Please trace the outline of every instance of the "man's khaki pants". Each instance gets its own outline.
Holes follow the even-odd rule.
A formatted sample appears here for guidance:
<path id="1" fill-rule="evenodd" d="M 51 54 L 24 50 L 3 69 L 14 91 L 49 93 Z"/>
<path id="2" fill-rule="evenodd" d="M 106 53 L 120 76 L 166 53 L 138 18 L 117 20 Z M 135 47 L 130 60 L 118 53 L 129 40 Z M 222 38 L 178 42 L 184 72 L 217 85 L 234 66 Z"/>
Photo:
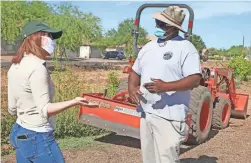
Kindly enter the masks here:
<path id="1" fill-rule="evenodd" d="M 188 129 L 186 122 L 169 121 L 156 115 L 147 113 L 143 113 L 140 122 L 140 129 L 141 149 L 142 153 L 143 163 L 179 163 L 180 146 L 183 141 L 184 143 Z"/>

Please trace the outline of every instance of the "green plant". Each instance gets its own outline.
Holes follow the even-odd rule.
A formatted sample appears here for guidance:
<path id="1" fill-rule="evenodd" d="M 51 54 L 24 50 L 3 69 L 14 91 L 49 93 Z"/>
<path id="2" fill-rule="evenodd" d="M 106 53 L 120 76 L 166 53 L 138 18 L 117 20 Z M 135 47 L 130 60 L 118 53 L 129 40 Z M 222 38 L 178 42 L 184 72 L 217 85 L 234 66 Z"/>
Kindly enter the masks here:
<path id="1" fill-rule="evenodd" d="M 241 85 L 241 80 L 240 76 L 235 76 L 235 78 L 234 79 L 236 88 L 239 89 Z"/>
<path id="2" fill-rule="evenodd" d="M 218 57 L 216 56 L 210 56 L 209 58 L 213 60 L 222 60 L 223 58 L 219 56 Z"/>
<path id="3" fill-rule="evenodd" d="M 82 76 L 78 73 L 73 73 L 71 69 L 67 66 L 64 71 L 57 69 L 57 71 L 52 72 L 52 77 L 56 88 L 55 95 L 55 102 L 58 102 L 72 99 L 78 96 L 81 96 L 82 91 L 90 92 L 94 91 L 98 91 L 97 89 L 103 89 L 96 86 L 93 87 L 97 88 L 93 90 L 90 90 L 90 85 L 84 80 L 84 76 Z M 55 136 L 56 138 L 75 137 L 82 137 L 89 136 L 98 135 L 104 131 L 102 130 L 79 123 L 78 114 L 79 108 L 77 107 L 73 107 L 57 115 L 56 122 L 56 129 Z"/>
<path id="4" fill-rule="evenodd" d="M 206 48 L 206 45 L 201 36 L 194 34 L 192 36 L 192 42 L 193 44 L 199 52 L 200 54 L 202 52 L 203 48 Z"/>
<path id="5" fill-rule="evenodd" d="M 55 137 L 57 138 L 61 138 L 74 137 L 76 138 L 99 135 L 100 134 L 106 132 L 103 130 L 99 129 L 83 124 L 80 123 L 78 119 L 78 110 L 79 108 L 74 107 L 62 113 L 57 116 Z"/>
<path id="6" fill-rule="evenodd" d="M 245 80 L 244 81 L 248 80 L 248 76 L 250 76 L 251 74 L 251 62 L 245 59 L 241 56 L 238 56 L 233 58 L 228 62 L 228 66 L 233 69 L 234 69 L 234 71 L 235 75 L 239 76 L 241 80 Z"/>
<path id="7" fill-rule="evenodd" d="M 114 96 L 118 87 L 120 82 L 118 78 L 118 74 L 116 72 L 112 71 L 113 72 L 109 72 L 108 77 L 108 97 L 110 97 Z"/>
<path id="8" fill-rule="evenodd" d="M 1 119 L 1 144 L 5 144 L 9 143 L 9 137 L 10 131 L 12 127 L 12 126 L 15 122 L 16 120 L 16 116 L 11 116 L 7 114 L 6 115 L 5 117 Z"/>
<path id="9" fill-rule="evenodd" d="M 13 150 L 13 149 L 10 144 L 9 139 L 9 135 L 12 127 L 16 120 L 16 116 L 10 116 L 9 114 L 5 114 L 7 115 L 3 118 L 1 116 L 1 146 L 2 146 L 1 150 L 1 154 L 4 155 L 11 153 Z"/>

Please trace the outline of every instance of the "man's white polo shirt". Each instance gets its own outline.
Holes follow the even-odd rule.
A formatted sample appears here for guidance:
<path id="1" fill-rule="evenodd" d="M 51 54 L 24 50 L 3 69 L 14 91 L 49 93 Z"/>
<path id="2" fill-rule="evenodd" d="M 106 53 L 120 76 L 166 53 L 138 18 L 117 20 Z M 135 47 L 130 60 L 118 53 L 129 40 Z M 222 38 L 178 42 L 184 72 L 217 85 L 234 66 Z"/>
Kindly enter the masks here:
<path id="1" fill-rule="evenodd" d="M 132 68 L 137 74 L 141 76 L 141 84 L 140 89 L 143 94 L 143 96 L 140 101 L 141 105 L 137 107 L 137 111 L 142 112 L 146 112 L 151 113 L 170 120 L 181 121 L 185 121 L 190 99 L 190 90 L 184 91 L 177 91 L 161 93 L 157 94 L 153 94 L 143 87 L 143 83 L 152 82 L 150 78 L 160 79 L 166 82 L 176 81 L 193 74 L 201 73 L 201 69 L 200 60 L 198 52 L 194 46 L 190 41 L 182 39 L 179 35 L 173 39 L 166 42 L 166 45 L 162 46 L 159 45 L 159 40 L 155 40 L 148 43 L 141 49 L 138 55 Z"/>

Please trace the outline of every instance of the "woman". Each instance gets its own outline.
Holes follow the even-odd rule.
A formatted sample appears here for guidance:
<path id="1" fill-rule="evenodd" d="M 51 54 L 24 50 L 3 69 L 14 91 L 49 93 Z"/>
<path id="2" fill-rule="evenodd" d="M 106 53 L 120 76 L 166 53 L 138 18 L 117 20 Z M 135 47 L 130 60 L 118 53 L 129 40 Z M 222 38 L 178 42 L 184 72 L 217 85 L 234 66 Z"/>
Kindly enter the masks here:
<path id="1" fill-rule="evenodd" d="M 43 22 L 37 21 L 32 21 L 25 25 L 21 33 L 23 41 L 18 50 L 16 55 L 12 61 L 13 63 L 8 72 L 8 110 L 11 115 L 17 115 L 16 123 L 13 126 L 10 135 L 10 143 L 16 150 L 16 158 L 18 163 L 28 163 L 32 162 L 41 163 L 50 163 L 55 162 L 60 163 L 64 162 L 63 156 L 54 138 L 53 133 L 55 129 L 55 115 L 65 110 L 66 109 L 76 105 L 84 105 L 89 106 L 90 104 L 84 98 L 80 97 L 67 101 L 55 103 L 52 102 L 54 91 L 53 84 L 45 64 L 46 64 L 45 60 L 48 55 L 52 56 L 56 45 L 55 40 L 62 36 L 62 31 L 53 29 Z"/>

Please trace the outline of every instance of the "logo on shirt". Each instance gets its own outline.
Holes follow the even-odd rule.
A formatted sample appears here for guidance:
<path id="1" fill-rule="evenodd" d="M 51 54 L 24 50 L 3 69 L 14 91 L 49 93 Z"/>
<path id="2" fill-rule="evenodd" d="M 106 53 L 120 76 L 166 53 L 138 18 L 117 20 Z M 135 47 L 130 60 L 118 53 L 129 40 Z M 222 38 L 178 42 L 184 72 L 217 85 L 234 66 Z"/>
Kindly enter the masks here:
<path id="1" fill-rule="evenodd" d="M 169 51 L 167 52 L 163 55 L 163 59 L 168 60 L 172 58 L 173 54 L 173 53 Z"/>

